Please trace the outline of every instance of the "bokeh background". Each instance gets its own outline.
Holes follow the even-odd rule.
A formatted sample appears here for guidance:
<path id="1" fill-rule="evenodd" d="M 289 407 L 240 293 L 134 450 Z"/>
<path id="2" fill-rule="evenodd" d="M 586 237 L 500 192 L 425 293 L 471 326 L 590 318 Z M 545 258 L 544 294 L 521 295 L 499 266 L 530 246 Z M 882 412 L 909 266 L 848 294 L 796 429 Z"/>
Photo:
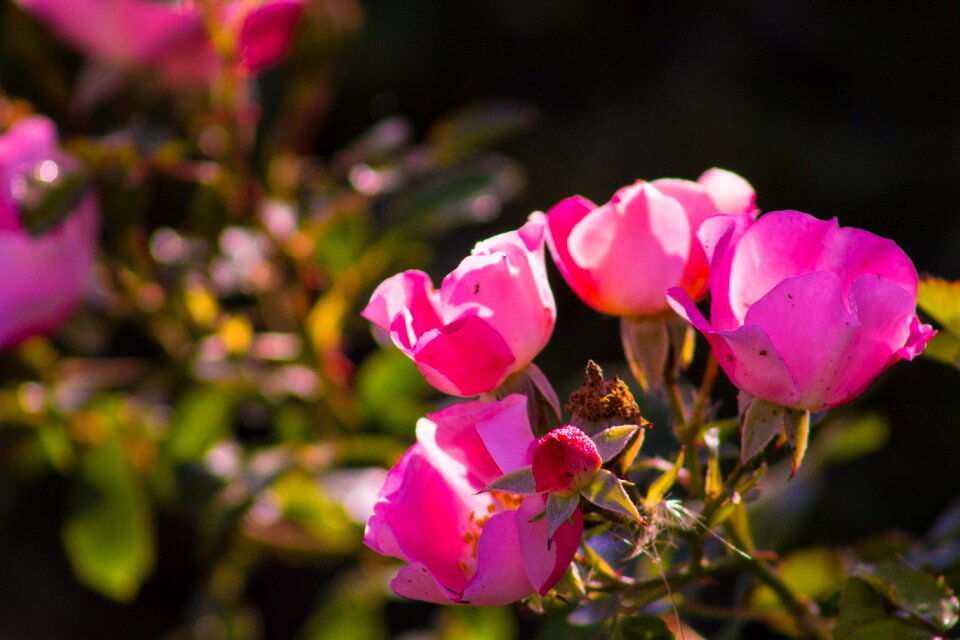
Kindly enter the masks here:
<path id="1" fill-rule="evenodd" d="M 419 264 L 439 281 L 481 237 L 519 226 L 526 216 L 576 192 L 602 203 L 618 188 L 638 178 L 695 177 L 713 165 L 736 171 L 754 184 L 762 210 L 796 209 L 893 238 L 913 259 L 919 271 L 960 279 L 960 4 L 948 0 L 911 3 L 838 0 L 834 2 L 675 2 L 367 0 L 316 0 L 320 19 L 300 28 L 291 62 L 260 77 L 265 137 L 300 153 L 327 160 L 381 120 L 400 117 L 423 139 L 446 113 L 478 104 L 508 110 L 515 126 L 495 147 L 510 163 L 511 194 L 495 219 L 437 233 Z M 841 416 L 879 420 L 879 444 L 856 460 L 828 467 L 793 496 L 791 527 L 777 541 L 783 550 L 810 544 L 852 545 L 866 538 L 920 536 L 960 494 L 960 377 L 955 369 L 923 359 L 897 365 Z M 59 538 L 68 477 L 49 472 L 24 479 L 10 471 L 18 464 L 0 449 L 0 637 L 18 640 L 72 638 L 243 637 L 203 616 L 182 632 L 207 568 L 195 560 L 196 533 L 175 513 L 157 515 L 157 569 L 131 602 L 115 603 L 80 584 L 72 574 Z M 424 636 L 428 627 L 448 638 L 478 627 L 482 637 L 562 633 L 551 624 L 544 628 L 531 615 L 456 613 L 392 601 L 370 606 L 353 566 L 370 560 L 362 549 L 340 554 L 268 554 L 247 565 L 239 600 L 265 639 Z M 0 87 L 57 120 L 63 137 L 105 135 L 129 106 L 123 100 L 102 106 L 89 118 L 76 118 L 68 101 L 82 71 L 82 58 L 7 0 L 0 0 Z M 591 313 L 550 269 L 560 315 L 554 338 L 537 361 L 564 395 L 575 387 L 587 358 L 624 375 L 617 320 Z M 346 356 L 358 364 L 378 349 L 365 323 L 356 317 L 348 322 Z M 152 226 L 180 221 L 186 196 L 171 188 L 149 213 Z M 666 428 L 656 423 L 647 446 L 662 454 L 675 446 Z M 718 388 L 722 414 L 735 412 L 735 391 L 725 382 Z M 291 85 L 305 94 L 295 110 L 285 107 Z M 163 118 L 162 107 L 144 118 Z M 323 63 L 301 64 L 310 55 Z"/>

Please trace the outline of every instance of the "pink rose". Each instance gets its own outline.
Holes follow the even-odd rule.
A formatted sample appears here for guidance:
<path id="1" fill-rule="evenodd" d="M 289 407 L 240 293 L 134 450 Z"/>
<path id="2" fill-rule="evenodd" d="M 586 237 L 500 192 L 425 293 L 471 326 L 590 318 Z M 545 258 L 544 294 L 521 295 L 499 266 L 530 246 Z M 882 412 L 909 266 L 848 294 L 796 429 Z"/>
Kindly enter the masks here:
<path id="1" fill-rule="evenodd" d="M 531 464 L 531 448 L 536 441 L 528 422 L 525 396 L 511 395 L 498 402 L 471 401 L 454 405 L 418 421 L 417 442 L 389 472 L 366 529 L 364 542 L 375 551 L 407 561 L 390 585 L 399 596 L 443 604 L 503 605 L 536 593 L 545 594 L 564 574 L 577 549 L 582 534 L 583 520 L 579 507 L 573 514 L 573 523 L 563 523 L 548 546 L 547 518 L 532 519 L 546 509 L 543 495 L 522 496 L 481 490 L 504 474 Z"/>
<path id="2" fill-rule="evenodd" d="M 201 4 L 192 2 L 158 2 L 154 0 L 17 0 L 21 5 L 47 24 L 64 40 L 94 57 L 123 66 L 154 68 L 171 84 L 204 84 L 217 74 L 223 65 L 223 59 L 208 36 Z M 303 0 L 236 0 L 214 3 L 219 21 L 236 41 L 239 69 L 250 75 L 276 63 L 286 54 L 293 28 L 303 8 Z"/>
<path id="3" fill-rule="evenodd" d="M 801 212 L 781 211 L 765 214 L 755 222 L 748 216 L 717 216 L 704 223 L 699 234 L 711 258 L 711 322 L 706 321 L 686 292 L 678 287 L 670 291 L 671 306 L 705 335 L 724 371 L 736 386 L 753 396 L 788 407 L 817 411 L 848 402 L 861 393 L 879 374 L 901 358 L 911 359 L 920 353 L 934 332 L 929 325 L 921 324 L 915 312 L 919 279 L 911 261 L 895 243 L 863 230 L 839 227 L 836 220 L 823 221 Z"/>
<path id="4" fill-rule="evenodd" d="M 57 163 L 62 157 L 57 147 L 57 136 L 53 123 L 47 118 L 35 116 L 21 119 L 0 136 L 0 256 L 3 266 L 0 270 L 0 348 L 9 348 L 32 336 L 51 332 L 59 326 L 76 305 L 85 289 L 93 261 L 97 242 L 99 218 L 96 202 L 91 194 L 86 195 L 64 221 L 40 236 L 31 235 L 22 224 L 18 202 L 26 193 L 30 179 L 53 182 L 63 167 Z"/>
<path id="5" fill-rule="evenodd" d="M 588 304 L 600 312 L 618 316 L 631 317 L 656 314 L 667 309 L 666 291 L 678 285 L 696 300 L 705 293 L 708 274 L 708 262 L 695 233 L 704 219 L 715 213 L 755 213 L 755 196 L 752 187 L 738 175 L 717 168 L 706 171 L 696 182 L 678 179 L 662 179 L 651 182 L 640 181 L 619 190 L 607 204 L 599 206 L 580 196 L 571 197 L 554 206 L 544 217 L 548 225 L 547 242 L 556 264 L 572 289 Z"/>
<path id="6" fill-rule="evenodd" d="M 471 254 L 452 272 L 445 277 L 439 291 L 435 290 L 428 275 L 420 271 L 407 271 L 389 278 L 377 287 L 361 315 L 389 333 L 395 345 L 414 360 L 428 382 L 445 393 L 461 396 L 477 395 L 495 389 L 511 374 L 526 368 L 547 343 L 554 327 L 556 315 L 555 303 L 547 280 L 544 261 L 544 226 L 541 220 L 531 220 L 518 230 L 502 234 L 478 243 Z"/>

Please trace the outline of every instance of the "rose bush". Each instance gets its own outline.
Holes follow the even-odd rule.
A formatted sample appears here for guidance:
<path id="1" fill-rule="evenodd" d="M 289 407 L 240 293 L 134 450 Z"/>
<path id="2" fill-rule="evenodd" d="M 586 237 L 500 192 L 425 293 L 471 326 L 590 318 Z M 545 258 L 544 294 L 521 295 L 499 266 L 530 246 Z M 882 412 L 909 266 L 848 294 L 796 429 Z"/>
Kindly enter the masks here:
<path id="1" fill-rule="evenodd" d="M 929 325 L 921 324 L 916 314 L 918 275 L 911 261 L 894 242 L 860 229 L 839 227 L 836 219 L 824 221 L 796 211 L 766 213 L 755 222 L 748 216 L 717 216 L 704 223 L 699 234 L 711 259 L 711 317 L 708 323 L 686 290 L 675 288 L 670 291 L 671 305 L 707 338 L 723 370 L 737 387 L 753 396 L 787 407 L 817 411 L 845 403 L 859 395 L 881 373 L 899 359 L 911 359 L 920 353 L 934 332 Z"/>
<path id="2" fill-rule="evenodd" d="M 101 60 L 122 66 L 156 69 L 164 79 L 172 84 L 204 84 L 217 74 L 225 62 L 208 34 L 202 4 L 190 2 L 156 2 L 148 0 L 18 0 L 20 5 L 51 27 L 60 37 L 84 52 Z M 217 20 L 236 45 L 236 63 L 242 73 L 253 74 L 278 62 L 286 53 L 294 26 L 303 8 L 303 0 L 266 0 L 262 2 L 239 1 L 214 3 Z"/>
<path id="3" fill-rule="evenodd" d="M 393 343 L 415 361 L 428 382 L 443 392 L 459 396 L 477 395 L 495 389 L 511 374 L 525 368 L 548 342 L 556 320 L 556 308 L 546 275 L 544 260 L 544 226 L 541 220 L 531 220 L 518 230 L 502 234 L 478 243 L 471 254 L 452 272 L 445 277 L 439 291 L 435 290 L 428 275 L 421 271 L 407 271 L 389 278 L 377 287 L 362 315 L 390 334 Z"/>
<path id="4" fill-rule="evenodd" d="M 28 231 L 21 216 L 21 202 L 33 194 L 29 191 L 57 181 L 64 169 L 63 157 L 57 146 L 57 134 L 53 123 L 48 118 L 33 116 L 16 121 L 0 138 L 0 257 L 3 267 L 0 272 L 0 348 L 9 348 L 32 336 L 47 333 L 56 329 L 75 307 L 87 284 L 96 249 L 99 221 L 98 207 L 93 195 L 88 193 L 67 213 L 66 218 L 51 228 L 35 235 Z"/>
<path id="5" fill-rule="evenodd" d="M 714 168 L 704 173 L 696 182 L 678 179 L 661 179 L 650 182 L 640 181 L 619 190 L 609 202 L 599 207 L 581 196 L 568 197 L 537 218 L 543 218 L 548 226 L 547 242 L 556 264 L 570 286 L 584 302 L 603 313 L 628 317 L 656 314 L 667 309 L 666 291 L 678 285 L 696 300 L 704 294 L 708 276 L 708 262 L 695 233 L 704 219 L 715 213 L 755 213 L 755 195 L 751 186 L 741 177 L 728 171 Z"/>
<path id="6" fill-rule="evenodd" d="M 503 475 L 531 464 L 534 437 L 526 413 L 526 398 L 512 394 L 499 402 L 472 401 L 456 404 L 417 422 L 417 442 L 389 472 L 367 526 L 364 541 L 373 550 L 407 561 L 390 585 L 401 596 L 443 604 L 499 605 L 517 601 L 533 593 L 545 594 L 564 574 L 578 547 L 584 520 L 578 507 L 571 520 L 560 527 L 548 546 L 548 518 L 533 519 L 545 510 L 545 498 L 540 495 L 521 496 L 481 490 Z"/>

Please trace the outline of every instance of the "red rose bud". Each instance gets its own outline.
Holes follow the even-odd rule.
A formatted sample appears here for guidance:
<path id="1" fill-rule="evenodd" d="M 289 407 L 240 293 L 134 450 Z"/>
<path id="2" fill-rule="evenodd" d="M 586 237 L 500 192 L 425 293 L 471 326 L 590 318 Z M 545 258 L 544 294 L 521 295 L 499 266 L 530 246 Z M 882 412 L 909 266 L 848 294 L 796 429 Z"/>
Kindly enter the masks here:
<path id="1" fill-rule="evenodd" d="M 594 442 L 580 429 L 569 424 L 551 431 L 537 441 L 533 454 L 532 468 L 537 492 L 545 491 L 560 495 L 573 495 L 590 483 L 602 465 L 602 459 Z"/>

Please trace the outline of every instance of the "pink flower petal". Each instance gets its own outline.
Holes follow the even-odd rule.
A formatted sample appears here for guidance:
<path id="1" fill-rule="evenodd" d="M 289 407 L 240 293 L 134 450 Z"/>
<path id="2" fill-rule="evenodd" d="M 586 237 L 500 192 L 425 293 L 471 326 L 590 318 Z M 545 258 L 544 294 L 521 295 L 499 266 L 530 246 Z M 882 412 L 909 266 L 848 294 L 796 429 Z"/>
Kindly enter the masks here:
<path id="1" fill-rule="evenodd" d="M 493 516 L 483 528 L 477 550 L 476 572 L 464 589 L 461 600 L 465 604 L 484 606 L 499 606 L 520 600 L 533 592 L 534 588 L 524 571 L 518 529 L 518 511 L 506 511 Z"/>
<path id="2" fill-rule="evenodd" d="M 412 563 L 402 567 L 390 584 L 394 592 L 403 597 L 439 604 L 456 604 L 457 593 L 446 588 L 439 583 L 424 563 Z"/>
<path id="3" fill-rule="evenodd" d="M 476 420 L 475 427 L 487 450 L 495 461 L 501 473 L 508 473 L 531 463 L 531 447 L 535 438 L 528 420 L 526 395 L 512 394 L 497 403 L 500 407 L 496 413 L 480 417 Z"/>
<path id="4" fill-rule="evenodd" d="M 596 307 L 599 302 L 597 298 L 597 280 L 590 271 L 577 265 L 570 253 L 569 246 L 569 235 L 579 222 L 597 206 L 580 195 L 565 199 L 551 208 L 545 217 L 547 224 L 547 245 L 559 270 L 572 289 L 586 302 Z"/>
<path id="5" fill-rule="evenodd" d="M 418 337 L 441 326 L 439 314 L 439 297 L 433 289 L 429 276 L 421 271 L 409 270 L 387 279 L 376 288 L 368 304 L 360 314 L 384 330 L 390 331 L 395 344 L 409 354 L 414 350 Z"/>
<path id="6" fill-rule="evenodd" d="M 24 173 L 30 170 L 40 161 L 52 158 L 56 153 L 57 135 L 54 123 L 46 117 L 32 116 L 17 121 L 8 131 L 0 135 L 0 231 L 7 230 L 19 231 L 23 229 L 13 191 L 14 181 L 21 180 Z"/>
<path id="7" fill-rule="evenodd" d="M 817 271 L 834 272 L 841 279 L 845 300 L 850 284 L 863 274 L 871 273 L 898 284 L 915 296 L 918 278 L 911 261 L 894 242 L 859 229 L 839 227 L 836 220 L 824 221 L 796 211 L 777 211 L 762 216 L 739 239 L 731 267 L 729 296 L 732 308 L 739 318 L 743 318 L 747 308 L 783 279 Z"/>
<path id="8" fill-rule="evenodd" d="M 246 16 L 238 38 L 238 48 L 243 69 L 249 73 L 255 73 L 278 62 L 286 55 L 295 25 L 303 9 L 303 0 L 273 0 L 254 9 Z"/>
<path id="9" fill-rule="evenodd" d="M 745 326 L 756 325 L 762 327 L 785 360 L 801 394 L 792 406 L 818 411 L 823 409 L 841 371 L 850 364 L 845 355 L 858 334 L 860 323 L 847 309 L 842 296 L 842 283 L 834 273 L 816 272 L 783 280 L 750 308 L 746 315 Z"/>
<path id="10" fill-rule="evenodd" d="M 796 383 L 784 359 L 763 329 L 756 325 L 745 325 L 733 330 L 716 331 L 707 321 L 686 292 L 679 288 L 674 288 L 667 294 L 671 307 L 680 315 L 692 323 L 704 336 L 710 344 L 719 364 L 734 385 L 766 400 L 787 406 L 793 406 L 801 397 Z"/>
<path id="11" fill-rule="evenodd" d="M 445 393 L 460 396 L 478 395 L 497 387 L 511 371 L 516 359 L 502 336 L 484 320 L 475 315 L 467 315 L 438 330 L 431 331 L 421 337 L 413 354 L 417 366 L 428 382 Z"/>
<path id="12" fill-rule="evenodd" d="M 691 228 L 683 209 L 677 201 L 664 195 L 649 183 L 639 183 L 620 191 L 612 201 L 585 217 L 572 232 L 569 241 L 572 258 L 582 267 L 591 265 L 599 276 L 598 296 L 603 302 L 603 311 L 615 315 L 639 315 L 658 312 L 666 308 L 665 291 L 678 282 L 685 269 L 691 248 Z M 609 235 L 619 238 L 630 238 L 631 242 L 615 242 L 606 247 L 600 239 Z"/>
<path id="13" fill-rule="evenodd" d="M 547 547 L 548 526 L 547 517 L 533 521 L 534 517 L 543 512 L 545 508 L 545 498 L 539 495 L 526 497 L 517 512 L 520 546 L 524 567 L 531 583 L 541 595 L 545 594 L 562 578 L 574 556 L 581 540 L 583 529 L 583 517 L 580 508 L 575 512 L 573 518 L 574 524 L 566 523 L 558 529 L 551 545 Z"/>
<path id="14" fill-rule="evenodd" d="M 750 184 L 739 175 L 729 171 L 717 168 L 712 168 L 703 173 L 697 182 L 705 188 L 717 206 L 717 212 L 728 213 L 745 213 L 756 217 L 756 198 L 754 190 Z"/>

